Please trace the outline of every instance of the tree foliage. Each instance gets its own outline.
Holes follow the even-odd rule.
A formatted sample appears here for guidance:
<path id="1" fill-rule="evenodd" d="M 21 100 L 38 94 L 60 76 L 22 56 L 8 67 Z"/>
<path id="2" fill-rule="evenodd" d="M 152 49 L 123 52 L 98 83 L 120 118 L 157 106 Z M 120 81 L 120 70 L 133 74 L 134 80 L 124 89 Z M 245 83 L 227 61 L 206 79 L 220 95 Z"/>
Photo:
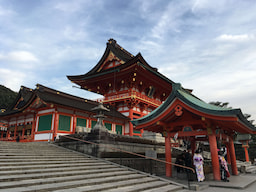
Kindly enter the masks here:
<path id="1" fill-rule="evenodd" d="M 233 108 L 229 106 L 229 107 L 228 106 L 229 103 L 227 102 L 223 103 L 218 101 L 214 102 L 209 102 L 209 104 L 210 104 L 221 107 L 228 108 L 229 108 L 232 109 Z M 249 114 L 245 113 L 243 114 L 246 119 L 252 124 L 254 123 L 254 120 L 250 120 L 248 119 L 252 116 Z M 256 142 L 256 136 L 255 134 L 251 134 L 252 138 L 250 139 L 255 142 Z"/>
<path id="2" fill-rule="evenodd" d="M 0 109 L 7 109 L 10 104 L 12 104 L 16 97 L 18 93 L 13 91 L 10 89 L 2 85 L 0 85 Z"/>

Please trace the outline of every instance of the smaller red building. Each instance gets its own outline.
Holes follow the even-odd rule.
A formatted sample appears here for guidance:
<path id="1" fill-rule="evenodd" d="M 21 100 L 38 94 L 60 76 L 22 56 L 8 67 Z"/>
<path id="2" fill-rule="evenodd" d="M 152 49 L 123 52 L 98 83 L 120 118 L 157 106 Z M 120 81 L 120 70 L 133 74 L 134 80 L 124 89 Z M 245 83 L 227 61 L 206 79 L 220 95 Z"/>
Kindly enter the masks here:
<path id="1" fill-rule="evenodd" d="M 96 123 L 95 113 L 90 110 L 98 105 L 98 102 L 81 98 L 64 93 L 38 84 L 35 90 L 24 87 L 21 88 L 15 101 L 5 112 L 0 113 L 0 118 L 1 122 L 4 122 L 5 127 L 1 126 L 0 140 L 15 141 L 19 137 L 20 141 L 24 142 L 37 141 L 44 141 L 53 140 L 60 135 L 67 134 L 72 134 L 78 131 L 89 131 Z M 107 116 L 104 120 L 105 125 L 110 132 L 117 134 L 123 134 L 125 127 L 129 125 L 129 119 L 114 109 L 110 106 L 106 106 L 111 110 L 105 114 Z"/>
<path id="2" fill-rule="evenodd" d="M 160 133 L 165 137 L 166 157 L 166 162 L 171 162 L 171 146 L 170 139 L 172 138 L 189 140 L 191 142 L 192 154 L 195 150 L 197 141 L 208 141 L 210 146 L 213 173 L 216 180 L 220 180 L 219 163 L 217 149 L 217 141 L 220 142 L 227 147 L 228 154 L 227 155 L 228 160 L 231 164 L 232 168 L 232 174 L 237 175 L 238 173 L 236 163 L 236 159 L 234 145 L 234 137 L 236 133 L 255 134 L 256 128 L 245 118 L 240 109 L 231 109 L 212 105 L 204 102 L 186 90 L 182 88 L 180 84 L 173 84 L 171 93 L 164 103 L 155 110 L 146 116 L 132 121 L 136 128 L 150 131 Z M 168 163 L 166 166 L 166 175 L 171 177 L 171 167 Z"/>

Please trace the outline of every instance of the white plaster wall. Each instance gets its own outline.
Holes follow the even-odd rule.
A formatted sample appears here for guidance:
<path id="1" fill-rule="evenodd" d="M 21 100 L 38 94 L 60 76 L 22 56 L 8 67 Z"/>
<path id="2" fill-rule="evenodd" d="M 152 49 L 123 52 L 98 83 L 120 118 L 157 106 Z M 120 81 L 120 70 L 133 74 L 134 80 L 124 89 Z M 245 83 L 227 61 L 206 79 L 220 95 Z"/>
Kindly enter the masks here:
<path id="1" fill-rule="evenodd" d="M 43 110 L 38 112 L 38 114 L 48 113 L 53 112 L 56 110 L 54 109 L 46 109 L 48 110 Z"/>
<path id="2" fill-rule="evenodd" d="M 46 133 L 42 134 L 35 134 L 35 140 L 47 140 L 52 139 L 52 133 Z"/>

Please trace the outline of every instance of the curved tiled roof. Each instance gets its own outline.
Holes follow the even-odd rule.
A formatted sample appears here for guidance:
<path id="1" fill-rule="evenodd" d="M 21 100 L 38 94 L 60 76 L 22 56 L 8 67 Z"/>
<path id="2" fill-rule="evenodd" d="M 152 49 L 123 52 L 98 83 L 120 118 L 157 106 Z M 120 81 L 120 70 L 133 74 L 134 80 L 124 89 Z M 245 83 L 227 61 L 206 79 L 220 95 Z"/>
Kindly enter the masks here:
<path id="1" fill-rule="evenodd" d="M 99 69 L 102 65 L 105 60 L 108 56 L 110 52 L 110 51 L 114 53 L 114 55 L 125 62 L 126 62 L 133 58 L 134 56 L 126 50 L 120 46 L 120 45 L 115 42 L 117 41 L 113 39 L 109 39 L 107 45 L 107 46 L 103 55 L 95 67 L 93 67 L 90 71 L 83 75 L 67 76 L 68 79 L 72 81 L 73 80 L 84 78 L 84 77 L 94 75 Z"/>
<path id="2" fill-rule="evenodd" d="M 87 73 L 82 75 L 68 76 L 66 77 L 70 80 L 73 81 L 80 80 L 84 80 L 96 77 L 101 76 L 118 71 L 119 71 L 128 67 L 133 64 L 135 64 L 141 66 L 155 75 L 159 77 L 165 81 L 169 83 L 173 83 L 173 81 L 172 81 L 157 71 L 157 68 L 154 68 L 147 63 L 141 54 L 142 53 L 139 53 L 135 56 L 134 56 L 126 50 L 119 45 L 114 39 L 110 39 L 107 44 L 106 50 L 105 51 L 102 57 L 95 67 L 92 69 Z M 102 66 L 105 60 L 108 56 L 110 52 L 111 51 L 113 52 L 115 56 L 124 61 L 125 62 L 121 65 L 117 66 L 114 68 L 110 68 L 102 71 L 98 71 Z"/>
<path id="3" fill-rule="evenodd" d="M 141 124 L 145 123 L 155 118 L 169 107 L 175 99 L 178 99 L 184 103 L 188 106 L 198 111 L 202 112 L 206 114 L 218 116 L 233 117 L 233 116 L 237 117 L 240 122 L 241 122 L 250 129 L 254 131 L 256 131 L 256 127 L 248 121 L 241 111 L 241 109 L 234 109 L 216 106 L 205 102 L 195 96 L 188 91 L 182 88 L 180 84 L 176 83 L 174 85 L 173 83 L 173 88 L 171 93 L 164 103 L 152 112 L 147 115 L 143 117 L 138 119 L 132 120 L 132 123 L 137 126 Z"/>
<path id="4" fill-rule="evenodd" d="M 95 107 L 99 104 L 98 102 L 78 97 L 46 87 L 42 85 L 38 84 L 37 83 L 37 88 L 33 90 L 25 87 L 21 87 L 21 89 L 14 103 L 4 113 L 0 113 L 0 116 L 12 115 L 13 114 L 21 112 L 27 108 L 36 98 L 40 98 L 43 102 L 51 104 L 56 104 L 76 109 L 80 109 L 80 110 L 92 112 L 91 109 Z M 129 120 L 129 118 L 128 118 L 110 106 L 110 111 L 105 113 L 108 116 L 114 117 L 116 118 Z"/>

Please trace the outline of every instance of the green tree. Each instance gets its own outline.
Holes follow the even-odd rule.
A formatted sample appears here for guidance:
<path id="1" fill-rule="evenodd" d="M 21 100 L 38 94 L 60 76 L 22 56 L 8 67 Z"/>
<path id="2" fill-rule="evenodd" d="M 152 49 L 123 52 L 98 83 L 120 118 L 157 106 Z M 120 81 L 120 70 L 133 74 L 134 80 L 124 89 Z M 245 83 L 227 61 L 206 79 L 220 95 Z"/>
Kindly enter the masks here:
<path id="1" fill-rule="evenodd" d="M 223 103 L 218 101 L 214 102 L 209 102 L 209 104 L 210 104 L 221 107 L 228 108 L 232 109 L 232 107 L 228 107 L 229 102 L 228 104 L 228 102 Z M 252 116 L 249 114 L 245 113 L 243 114 L 246 119 L 252 124 L 254 123 L 254 120 L 250 120 L 248 119 Z M 252 138 L 251 136 L 251 140 L 253 140 L 253 142 L 256 142 L 256 136 L 255 134 L 251 134 Z"/>
<path id="2" fill-rule="evenodd" d="M 15 92 L 8 88 L 2 85 L 0 85 L 0 109 L 7 109 L 9 106 L 10 105 L 12 104 L 17 96 L 17 92 Z"/>

